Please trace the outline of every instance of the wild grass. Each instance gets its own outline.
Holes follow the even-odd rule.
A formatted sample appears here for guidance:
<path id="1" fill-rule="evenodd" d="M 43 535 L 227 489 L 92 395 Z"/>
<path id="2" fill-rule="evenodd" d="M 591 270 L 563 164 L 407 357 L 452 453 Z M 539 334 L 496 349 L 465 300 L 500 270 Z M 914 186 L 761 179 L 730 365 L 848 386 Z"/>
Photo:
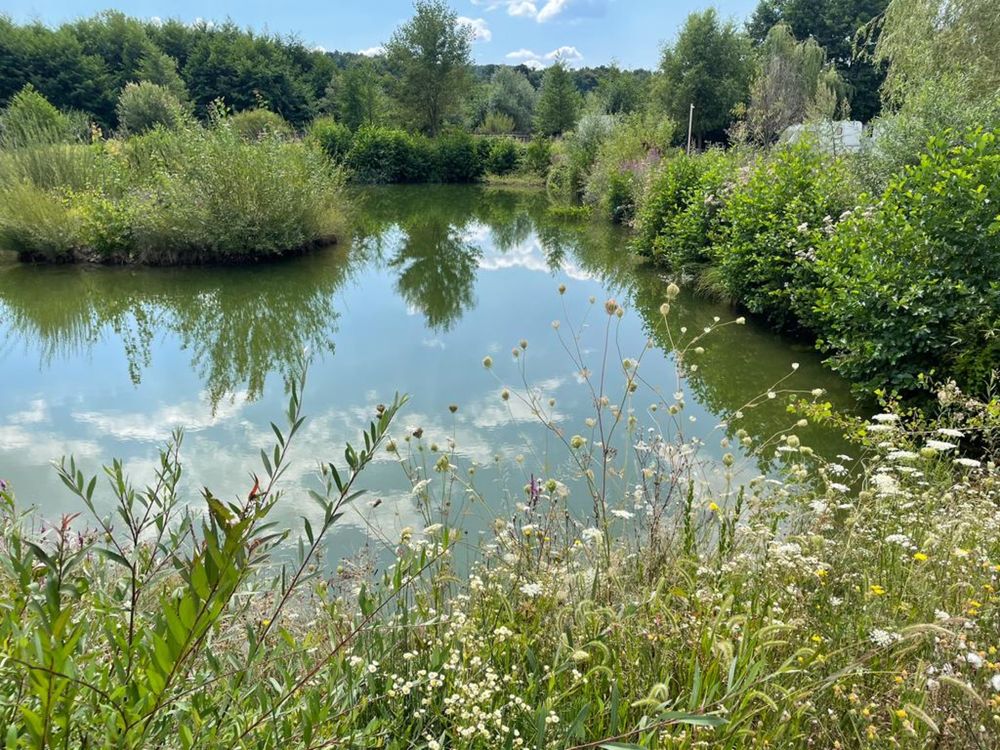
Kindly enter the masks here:
<path id="1" fill-rule="evenodd" d="M 509 364 L 482 359 L 502 406 L 535 415 L 561 449 L 560 460 L 523 459 L 500 472 L 518 503 L 512 508 L 490 508 L 477 487 L 479 466 L 466 463 L 454 441 L 432 446 L 419 427 L 400 430 L 390 423 L 401 403 L 380 407 L 359 448 L 348 448 L 340 468 L 324 464 L 314 498 L 322 509 L 322 526 L 304 524 L 291 561 L 274 573 L 274 558 L 290 531 L 272 528 L 267 519 L 303 413 L 297 384 L 273 450 L 262 453 L 262 476 L 228 505 L 206 490 L 203 516 L 181 509 L 179 439 L 164 451 L 154 486 L 133 489 L 117 462 L 105 472 L 118 515 L 112 523 L 97 512 L 97 484 L 68 461 L 58 471 L 96 520 L 94 532 L 70 516 L 38 533 L 18 516 L 7 488 L 0 572 L 0 710 L 9 746 L 261 748 L 378 747 L 401 748 L 991 748 L 1000 729 L 1000 581 L 1000 482 L 995 461 L 1000 432 L 998 403 L 976 403 L 948 384 L 937 393 L 941 413 L 932 421 L 889 405 L 869 421 L 832 416 L 822 391 L 793 386 L 793 372 L 724 419 L 716 447 L 686 436 L 690 373 L 724 321 L 697 332 L 671 329 L 677 364 L 675 383 L 651 383 L 644 373 L 648 349 L 622 358 L 616 331 L 626 311 L 611 299 L 574 321 L 568 310 L 549 342 L 517 342 Z M 325 536 L 354 499 L 357 475 L 378 454 L 398 461 L 426 526 L 402 529 L 379 576 L 340 566 L 334 574 L 319 558 Z M 595 409 L 581 425 L 561 422 L 554 403 L 530 381 L 530 353 L 539 345 L 562 347 Z M 855 439 L 854 455 L 819 456 L 800 436 L 813 420 L 838 420 Z M 459 521 L 469 507 L 494 517 L 492 530 L 470 571 L 456 561 L 468 546 Z M 756 440 L 739 427 L 742 415 L 776 402 L 788 405 L 788 428 Z M 600 331 L 604 347 L 590 352 L 581 341 L 584 328 Z M 758 456 L 777 456 L 780 472 L 757 476 Z M 669 319 L 676 288 L 670 287 L 661 312 Z"/>
<path id="2" fill-rule="evenodd" d="M 158 130 L 124 140 L 112 140 L 90 145 L 62 144 L 33 146 L 0 152 L 0 170 L 4 186 L 0 191 L 0 246 L 30 260 L 153 263 L 255 260 L 299 251 L 318 244 L 332 242 L 345 231 L 346 207 L 340 176 L 318 149 L 270 135 L 247 143 L 224 120 L 209 128 L 192 127 L 175 131 Z"/>

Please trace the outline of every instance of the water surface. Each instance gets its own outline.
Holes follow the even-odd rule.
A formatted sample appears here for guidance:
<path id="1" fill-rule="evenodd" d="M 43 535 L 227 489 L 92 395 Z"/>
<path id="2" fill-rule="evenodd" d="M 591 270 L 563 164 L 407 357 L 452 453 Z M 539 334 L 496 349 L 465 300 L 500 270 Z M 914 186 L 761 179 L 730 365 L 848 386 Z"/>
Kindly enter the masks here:
<path id="1" fill-rule="evenodd" d="M 59 482 L 48 462 L 71 453 L 92 473 L 113 457 L 123 457 L 140 486 L 153 475 L 158 449 L 177 427 L 185 430 L 186 495 L 196 504 L 202 485 L 225 497 L 248 491 L 260 448 L 270 446 L 269 421 L 280 421 L 286 401 L 285 380 L 305 350 L 312 359 L 304 404 L 308 419 L 296 448 L 278 520 L 285 525 L 316 511 L 301 486 L 311 483 L 316 463 L 341 458 L 343 446 L 396 391 L 411 395 L 394 433 L 421 426 L 426 444 L 454 442 L 462 463 L 480 465 L 475 481 L 489 505 L 470 509 L 462 522 L 474 531 L 510 509 L 511 497 L 531 474 L 560 470 L 565 460 L 543 428 L 514 398 L 506 404 L 498 397 L 502 384 L 524 388 L 509 352 L 524 338 L 530 383 L 556 401 L 555 418 L 567 434 L 590 434 L 584 423 L 593 406 L 551 324 L 558 319 L 564 339 L 583 321 L 581 347 L 597 368 L 605 329 L 602 301 L 614 296 L 628 311 L 615 330 L 613 362 L 639 353 L 649 338 L 656 344 L 640 368 L 646 381 L 672 399 L 677 374 L 660 311 L 665 283 L 655 271 L 637 265 L 626 250 L 627 235 L 614 227 L 553 217 L 541 193 L 472 187 L 380 187 L 362 193 L 354 241 L 281 263 L 235 268 L 120 268 L 0 266 L 0 477 L 12 481 L 22 504 L 35 504 L 46 517 L 80 509 Z M 789 372 L 794 361 L 801 365 L 787 386 L 824 389 L 837 408 L 853 407 L 847 384 L 826 370 L 810 349 L 751 324 L 714 332 L 687 383 L 686 431 L 704 440 L 707 454 L 721 455 L 719 422 Z M 346 554 L 360 545 L 390 543 L 402 526 L 422 524 L 400 468 L 383 456 L 363 479 L 371 493 L 339 528 L 334 554 Z M 674 307 L 673 335 L 736 316 L 728 307 L 684 295 Z M 748 412 L 740 425 L 760 440 L 788 427 L 791 418 L 778 403 Z M 845 449 L 836 430 L 809 428 L 808 443 L 831 456 Z M 585 517 L 591 501 L 580 492 L 569 501 Z M 494 375 L 480 365 L 487 353 L 495 358 Z"/>

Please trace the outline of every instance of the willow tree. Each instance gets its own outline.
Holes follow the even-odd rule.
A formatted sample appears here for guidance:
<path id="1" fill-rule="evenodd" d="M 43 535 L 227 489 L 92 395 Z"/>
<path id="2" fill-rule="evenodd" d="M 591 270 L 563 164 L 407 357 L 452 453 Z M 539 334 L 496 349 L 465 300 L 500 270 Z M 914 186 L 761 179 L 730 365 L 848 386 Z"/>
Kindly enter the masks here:
<path id="1" fill-rule="evenodd" d="M 965 95 L 974 97 L 995 96 L 1000 87 L 1000 4 L 995 0 L 891 0 L 883 17 L 869 25 L 869 33 L 880 32 L 875 52 L 875 59 L 888 65 L 888 72 L 883 92 L 890 102 L 898 105 L 928 82 L 941 82 L 957 88 Z"/>
<path id="2" fill-rule="evenodd" d="M 775 141 L 787 127 L 814 117 L 829 119 L 846 112 L 845 86 L 837 71 L 828 63 L 825 50 L 812 38 L 798 43 L 787 24 L 779 23 L 771 29 L 759 50 L 759 66 L 752 84 L 750 103 L 747 109 L 746 126 L 750 139 L 766 144 Z"/>

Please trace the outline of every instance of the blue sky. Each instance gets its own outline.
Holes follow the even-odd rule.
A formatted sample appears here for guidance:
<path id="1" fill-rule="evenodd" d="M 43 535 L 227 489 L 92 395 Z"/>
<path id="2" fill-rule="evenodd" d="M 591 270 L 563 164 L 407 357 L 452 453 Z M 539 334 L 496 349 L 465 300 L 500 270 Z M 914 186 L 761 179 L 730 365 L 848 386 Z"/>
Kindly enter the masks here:
<path id="1" fill-rule="evenodd" d="M 473 53 L 478 63 L 523 62 L 534 65 L 548 64 L 558 53 L 575 65 L 600 65 L 616 60 L 625 67 L 653 67 L 657 64 L 661 44 L 672 39 L 687 13 L 714 5 L 723 16 L 743 21 L 757 4 L 755 0 L 516 0 L 451 0 L 451 6 L 478 31 Z M 310 45 L 347 51 L 376 50 L 390 35 L 393 29 L 412 14 L 412 0 L 299 0 L 295 2 L 247 0 L 123 0 L 110 6 L 106 0 L 6 0 L 2 11 L 18 21 L 39 20 L 51 25 L 112 8 L 140 17 L 218 20 L 230 18 L 239 24 L 282 34 L 293 33 Z"/>

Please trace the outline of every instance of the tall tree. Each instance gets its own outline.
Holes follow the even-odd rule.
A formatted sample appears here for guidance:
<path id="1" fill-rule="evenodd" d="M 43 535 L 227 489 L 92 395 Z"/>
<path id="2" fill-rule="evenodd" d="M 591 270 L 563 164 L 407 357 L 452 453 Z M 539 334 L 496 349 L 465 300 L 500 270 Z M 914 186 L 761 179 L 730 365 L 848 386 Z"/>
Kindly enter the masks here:
<path id="1" fill-rule="evenodd" d="M 891 0 L 884 16 L 876 49 L 876 58 L 888 66 L 886 95 L 900 103 L 914 91 L 929 83 L 947 81 L 948 85 L 975 99 L 997 96 L 1000 91 L 1000 12 L 996 0 Z"/>
<path id="2" fill-rule="evenodd" d="M 397 29 L 386 46 L 386 57 L 397 83 L 394 93 L 401 110 L 409 119 L 411 125 L 433 136 L 439 133 L 445 122 L 459 112 L 461 102 L 471 83 L 471 27 L 458 22 L 457 15 L 441 0 L 416 0 L 414 17 Z"/>
<path id="3" fill-rule="evenodd" d="M 343 71 L 334 76 L 327 91 L 327 99 L 331 102 L 339 120 L 353 130 L 365 125 L 372 125 L 381 121 L 386 113 L 387 106 L 382 78 L 372 61 L 366 58 L 351 64 Z"/>
<path id="4" fill-rule="evenodd" d="M 706 135 L 723 138 L 726 130 L 734 121 L 734 110 L 748 98 L 751 69 L 749 38 L 731 23 L 721 21 L 716 11 L 711 9 L 689 15 L 674 45 L 664 50 L 660 66 L 658 86 L 660 98 L 668 114 L 678 123 L 687 123 L 691 104 L 695 107 L 693 131 L 699 145 L 703 144 Z"/>
<path id="5" fill-rule="evenodd" d="M 536 111 L 536 130 L 545 135 L 559 135 L 572 129 L 576 124 L 581 104 L 580 95 L 575 86 L 571 74 L 562 61 L 558 61 L 547 69 L 544 75 Z"/>
<path id="6" fill-rule="evenodd" d="M 845 87 L 836 70 L 828 65 L 824 49 L 812 38 L 798 43 L 785 23 L 779 23 L 771 29 L 759 51 L 759 66 L 751 88 L 751 98 L 747 111 L 746 124 L 749 136 L 758 143 L 774 142 L 788 126 L 801 122 L 811 116 L 832 117 L 847 104 L 844 100 Z"/>
<path id="7" fill-rule="evenodd" d="M 778 22 L 787 23 L 796 39 L 803 40 L 813 37 L 826 51 L 828 59 L 838 70 L 848 85 L 852 117 L 868 122 L 877 115 L 880 109 L 880 89 L 884 76 L 884 67 L 870 58 L 879 34 L 858 34 L 869 24 L 880 17 L 887 7 L 889 0 L 761 0 L 746 28 L 757 43 L 763 43 L 770 29 Z M 913 0 L 922 5 L 928 4 L 923 0 Z"/>
<path id="8" fill-rule="evenodd" d="M 605 112 L 609 114 L 627 114 L 638 110 L 642 107 L 645 96 L 645 91 L 643 82 L 635 71 L 622 71 L 617 64 L 612 64 L 610 68 L 600 76 L 596 90 L 596 94 Z"/>
<path id="9" fill-rule="evenodd" d="M 538 98 L 538 94 L 526 76 L 514 68 L 502 67 L 494 72 L 474 115 L 474 125 L 480 125 L 490 115 L 501 115 L 510 119 L 515 131 L 523 133 L 530 131 Z"/>

